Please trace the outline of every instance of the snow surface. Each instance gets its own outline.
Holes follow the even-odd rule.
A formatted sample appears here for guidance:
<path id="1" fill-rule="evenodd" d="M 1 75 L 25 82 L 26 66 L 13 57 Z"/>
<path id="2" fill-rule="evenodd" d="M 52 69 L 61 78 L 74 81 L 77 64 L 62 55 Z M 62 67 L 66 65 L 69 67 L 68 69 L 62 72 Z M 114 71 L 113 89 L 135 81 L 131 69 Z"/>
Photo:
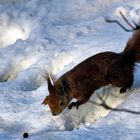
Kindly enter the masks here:
<path id="1" fill-rule="evenodd" d="M 120 9 L 130 20 L 140 21 L 140 0 L 67 0 L 0 0 L 0 57 L 1 55 L 0 64 L 1 68 L 0 73 L 0 140 L 21 140 L 24 132 L 29 132 L 29 140 L 86 140 L 105 140 L 136 140 L 140 139 L 140 121 L 139 114 L 130 113 L 123 111 L 111 111 L 94 104 L 94 102 L 100 103 L 98 96 L 102 96 L 109 106 L 123 109 L 127 109 L 133 111 L 140 112 L 140 94 L 139 96 L 140 88 L 140 66 L 136 65 L 135 80 L 132 90 L 120 95 L 118 88 L 110 86 L 104 87 L 96 91 L 91 98 L 89 102 L 81 106 L 78 110 L 74 109 L 70 110 L 70 111 L 66 109 L 63 113 L 56 117 L 52 116 L 48 106 L 42 106 L 41 103 L 47 94 L 48 96 L 47 83 L 43 77 L 44 72 L 51 72 L 57 78 L 88 57 L 100 52 L 107 51 L 111 51 L 118 52 L 122 51 L 128 39 L 132 33 L 125 32 L 120 27 L 115 24 L 106 23 L 104 19 L 105 17 L 118 20 L 127 26 L 120 16 L 119 13 Z"/>

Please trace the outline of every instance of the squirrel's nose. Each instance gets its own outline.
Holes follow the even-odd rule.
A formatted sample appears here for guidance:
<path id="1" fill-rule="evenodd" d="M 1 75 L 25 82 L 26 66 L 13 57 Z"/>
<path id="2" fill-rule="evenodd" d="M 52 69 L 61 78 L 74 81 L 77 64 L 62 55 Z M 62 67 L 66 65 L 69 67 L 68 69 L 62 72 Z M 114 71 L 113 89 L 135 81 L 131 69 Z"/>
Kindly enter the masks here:
<path id="1" fill-rule="evenodd" d="M 56 116 L 58 114 L 56 113 L 52 113 L 53 116 Z"/>

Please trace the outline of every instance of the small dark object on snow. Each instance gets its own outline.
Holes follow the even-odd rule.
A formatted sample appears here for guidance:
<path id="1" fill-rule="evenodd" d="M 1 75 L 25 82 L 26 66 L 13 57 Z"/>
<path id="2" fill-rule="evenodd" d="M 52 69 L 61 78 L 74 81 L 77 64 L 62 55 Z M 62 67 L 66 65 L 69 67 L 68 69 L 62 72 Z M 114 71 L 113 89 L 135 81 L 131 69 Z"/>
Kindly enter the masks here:
<path id="1" fill-rule="evenodd" d="M 28 138 L 28 133 L 25 132 L 23 135 L 24 138 Z"/>

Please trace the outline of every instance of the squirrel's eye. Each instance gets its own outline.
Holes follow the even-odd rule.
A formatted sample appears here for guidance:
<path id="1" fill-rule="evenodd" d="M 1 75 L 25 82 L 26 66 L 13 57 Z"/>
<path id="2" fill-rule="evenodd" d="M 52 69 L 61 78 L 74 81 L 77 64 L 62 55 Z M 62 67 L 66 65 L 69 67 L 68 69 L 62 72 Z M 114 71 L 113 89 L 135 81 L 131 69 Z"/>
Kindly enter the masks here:
<path id="1" fill-rule="evenodd" d="M 59 107 L 61 107 L 65 104 L 64 103 L 61 99 L 59 102 Z"/>

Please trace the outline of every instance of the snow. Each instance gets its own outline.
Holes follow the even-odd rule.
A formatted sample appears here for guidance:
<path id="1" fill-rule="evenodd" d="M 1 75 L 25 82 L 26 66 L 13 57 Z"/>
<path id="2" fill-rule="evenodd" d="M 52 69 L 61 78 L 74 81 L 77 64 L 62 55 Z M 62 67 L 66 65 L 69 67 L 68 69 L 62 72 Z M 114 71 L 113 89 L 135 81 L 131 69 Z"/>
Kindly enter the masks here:
<path id="1" fill-rule="evenodd" d="M 115 24 L 106 23 L 104 19 L 105 17 L 118 20 L 129 28 L 119 15 L 120 9 L 130 21 L 133 20 L 139 23 L 140 17 L 140 5 L 139 0 L 111 0 L 58 0 L 0 0 L 0 57 L 1 55 L 0 64 L 1 68 L 0 73 L 0 140 L 21 140 L 24 132 L 29 132 L 29 140 L 57 140 L 61 139 L 65 140 L 78 139 L 82 140 L 86 139 L 89 140 L 93 139 L 102 140 L 104 139 L 109 140 L 124 140 L 140 139 L 139 133 L 140 127 L 140 120 L 138 114 L 130 113 L 123 111 L 110 111 L 94 103 L 101 103 L 98 97 L 101 95 L 109 106 L 140 112 L 139 108 L 140 104 L 140 94 L 139 96 L 140 88 L 140 65 L 137 64 L 136 68 L 134 85 L 131 90 L 124 94 L 119 95 L 119 88 L 110 85 L 97 90 L 86 104 L 82 105 L 79 109 L 65 110 L 58 116 L 52 116 L 49 107 L 41 105 L 42 102 L 46 95 L 48 95 L 47 83 L 43 77 L 44 72 L 52 72 L 56 79 L 88 57 L 103 51 L 111 51 L 118 52 L 122 51 L 128 39 L 132 33 L 125 32 L 125 31 Z"/>

